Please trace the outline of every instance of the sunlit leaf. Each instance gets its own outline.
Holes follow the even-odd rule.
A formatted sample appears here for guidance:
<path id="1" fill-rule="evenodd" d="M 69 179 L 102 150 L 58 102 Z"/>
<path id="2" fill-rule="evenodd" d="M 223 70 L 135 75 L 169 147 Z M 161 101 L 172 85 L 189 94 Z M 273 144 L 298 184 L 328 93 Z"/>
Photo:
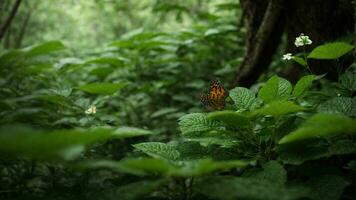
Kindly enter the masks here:
<path id="1" fill-rule="evenodd" d="M 48 54 L 53 52 L 62 50 L 66 48 L 62 43 L 63 42 L 57 41 L 48 41 L 50 42 L 43 43 L 39 45 L 31 47 L 27 49 L 26 50 L 26 56 L 31 57 L 37 56 L 45 54 Z"/>

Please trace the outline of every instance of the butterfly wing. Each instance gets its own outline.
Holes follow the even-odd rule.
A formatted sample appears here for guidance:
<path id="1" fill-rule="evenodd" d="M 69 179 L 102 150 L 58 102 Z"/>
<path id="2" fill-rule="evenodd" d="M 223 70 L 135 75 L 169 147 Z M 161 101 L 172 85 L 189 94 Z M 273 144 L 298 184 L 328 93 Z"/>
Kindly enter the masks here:
<path id="1" fill-rule="evenodd" d="M 210 84 L 210 88 L 209 92 L 207 96 L 209 102 L 209 106 L 215 109 L 216 110 L 220 110 L 224 109 L 225 105 L 225 100 L 228 95 L 228 92 L 218 80 L 212 80 Z"/>

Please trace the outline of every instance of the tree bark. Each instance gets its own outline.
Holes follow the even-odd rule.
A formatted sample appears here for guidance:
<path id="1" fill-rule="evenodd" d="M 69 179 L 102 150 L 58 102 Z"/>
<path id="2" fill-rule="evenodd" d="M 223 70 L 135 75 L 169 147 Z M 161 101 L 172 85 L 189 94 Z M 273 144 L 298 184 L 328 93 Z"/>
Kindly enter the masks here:
<path id="1" fill-rule="evenodd" d="M 242 0 L 240 1 L 246 19 L 248 32 L 247 35 L 247 52 L 241 65 L 240 66 L 235 79 L 235 84 L 246 85 L 250 85 L 256 81 L 260 75 L 268 66 L 271 61 L 272 56 L 279 44 L 283 31 L 283 26 L 284 22 L 280 18 L 282 12 L 283 0 L 271 0 L 267 2 L 263 0 L 252 1 L 248 0 Z"/>
<path id="2" fill-rule="evenodd" d="M 9 15 L 5 20 L 4 24 L 0 27 L 0 42 L 3 37 L 6 31 L 10 25 L 12 21 L 15 16 L 20 5 L 22 0 L 16 0 L 16 1 Z"/>

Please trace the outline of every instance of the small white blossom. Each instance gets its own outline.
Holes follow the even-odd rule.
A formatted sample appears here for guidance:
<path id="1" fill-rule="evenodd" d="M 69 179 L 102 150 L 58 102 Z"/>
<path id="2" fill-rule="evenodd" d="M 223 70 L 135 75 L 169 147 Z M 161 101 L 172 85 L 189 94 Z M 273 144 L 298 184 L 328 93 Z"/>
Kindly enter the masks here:
<path id="1" fill-rule="evenodd" d="M 303 45 L 308 45 L 312 44 L 312 42 L 309 37 L 310 36 L 307 36 L 302 33 L 299 37 L 296 38 L 294 43 L 296 47 L 305 46 Z"/>
<path id="2" fill-rule="evenodd" d="M 91 114 L 95 114 L 96 112 L 96 106 L 90 106 L 85 112 L 85 114 L 90 115 Z"/>
<path id="3" fill-rule="evenodd" d="M 289 60 L 293 59 L 293 57 L 291 53 L 286 53 L 288 54 L 284 54 L 282 59 L 285 60 Z"/>

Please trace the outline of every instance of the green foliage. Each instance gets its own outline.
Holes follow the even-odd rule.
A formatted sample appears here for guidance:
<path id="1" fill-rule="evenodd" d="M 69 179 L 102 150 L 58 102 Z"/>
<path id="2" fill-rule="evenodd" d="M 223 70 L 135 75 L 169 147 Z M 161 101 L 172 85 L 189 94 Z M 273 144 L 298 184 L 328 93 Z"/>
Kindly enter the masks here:
<path id="1" fill-rule="evenodd" d="M 261 115 L 271 115 L 275 117 L 282 116 L 280 115 L 285 115 L 291 113 L 299 112 L 305 110 L 305 108 L 301 106 L 294 104 L 293 102 L 280 100 L 281 101 L 273 101 L 261 108 L 253 111 L 251 114 L 252 116 Z"/>
<path id="2" fill-rule="evenodd" d="M 342 56 L 351 51 L 354 49 L 354 46 L 344 42 L 333 42 L 335 43 L 330 43 L 316 47 L 308 56 L 308 58 L 319 59 L 336 59 Z"/>
<path id="3" fill-rule="evenodd" d="M 77 39 L 92 34 L 97 39 L 85 48 L 80 47 L 81 41 L 51 41 L 25 48 L 5 51 L 0 55 L 0 73 L 7 75 L 0 78 L 0 199 L 57 199 L 63 195 L 63 199 L 288 199 L 352 199 L 354 183 L 356 145 L 355 138 L 355 67 L 341 66 L 339 82 L 329 81 L 323 77 L 311 74 L 301 77 L 294 86 L 287 80 L 268 71 L 252 88 L 236 87 L 230 90 L 225 110 L 205 112 L 198 97 L 208 85 L 210 79 L 219 79 L 228 89 L 244 52 L 245 28 L 237 26 L 237 19 L 241 14 L 239 3 L 223 0 L 215 2 L 193 1 L 130 1 L 115 0 L 109 5 L 101 1 L 86 1 L 84 5 L 64 4 L 70 14 L 75 9 L 94 6 L 98 13 L 89 16 L 84 12 L 79 14 L 97 23 L 95 34 L 68 21 L 68 28 L 75 27 Z M 308 55 L 304 51 L 304 57 L 316 59 L 337 59 L 351 51 L 354 47 L 346 43 L 336 42 L 317 47 Z M 293 60 L 308 69 L 307 59 L 294 55 Z M 186 29 L 177 29 L 173 23 L 184 23 Z M 64 35 L 65 27 L 58 29 L 58 35 Z M 49 10 L 54 8 L 48 2 L 38 6 L 47 5 Z M 62 14 L 54 9 L 54 15 Z M 26 7 L 33 5 L 27 1 Z M 73 45 L 77 51 L 72 52 Z"/>
<path id="4" fill-rule="evenodd" d="M 213 120 L 208 119 L 207 115 L 204 113 L 191 113 L 193 114 L 189 114 L 182 116 L 179 120 L 179 126 L 181 131 L 183 135 L 190 134 L 197 132 L 207 131 L 213 129 L 218 128 L 220 127 L 218 122 Z"/>
<path id="5" fill-rule="evenodd" d="M 135 129 L 128 131 L 127 128 L 112 129 L 108 128 L 96 128 L 85 130 L 60 130 L 48 132 L 44 131 L 34 130 L 27 127 L 15 126 L 13 127 L 2 127 L 0 131 L 0 151 L 16 155 L 26 156 L 31 158 L 48 159 L 55 159 L 59 158 L 66 159 L 72 159 L 79 156 L 81 152 L 86 148 L 84 146 L 113 138 L 126 138 L 152 134 L 151 132 L 145 130 Z"/>
<path id="6" fill-rule="evenodd" d="M 328 114 L 316 114 L 305 121 L 305 123 L 298 129 L 294 131 L 282 138 L 279 142 L 279 144 L 284 144 L 301 140 L 323 137 L 330 137 L 343 134 L 352 134 L 356 133 L 356 121 L 352 119 L 345 116 L 332 115 Z"/>
<path id="7" fill-rule="evenodd" d="M 292 91 L 292 86 L 290 82 L 282 78 L 275 76 L 271 77 L 266 83 L 260 90 L 258 94 L 258 97 L 268 103 L 269 102 L 276 100 L 285 100 L 289 98 L 290 94 Z"/>
<path id="8" fill-rule="evenodd" d="M 250 110 L 257 106 L 258 106 L 258 99 L 256 99 L 255 94 L 251 91 L 249 89 L 240 87 L 233 88 L 235 89 L 230 90 L 229 94 L 231 98 L 234 102 L 237 109 L 246 110 Z"/>
<path id="9" fill-rule="evenodd" d="M 139 150 L 153 157 L 157 158 L 161 158 L 169 160 L 177 160 L 180 156 L 179 150 L 178 152 L 173 145 L 157 142 L 145 142 L 147 143 L 143 143 L 135 144 L 134 147 Z"/>
<path id="10" fill-rule="evenodd" d="M 300 98 L 304 97 L 311 86 L 313 81 L 315 80 L 315 76 L 313 75 L 308 75 L 303 77 L 297 82 L 297 83 L 294 88 L 292 93 L 294 97 Z"/>
<path id="11" fill-rule="evenodd" d="M 271 162 L 265 165 L 262 170 L 251 176 L 247 177 L 208 177 L 199 182 L 197 187 L 199 192 L 204 194 L 215 199 L 235 199 L 239 198 L 246 199 L 297 199 L 308 196 L 309 188 L 294 186 L 286 186 L 286 172 L 281 165 L 277 163 Z M 223 185 L 225 187 L 220 187 Z"/>
<path id="12" fill-rule="evenodd" d="M 84 85 L 78 87 L 78 89 L 89 93 L 95 94 L 110 95 L 125 87 L 128 84 L 126 83 L 93 83 Z"/>

